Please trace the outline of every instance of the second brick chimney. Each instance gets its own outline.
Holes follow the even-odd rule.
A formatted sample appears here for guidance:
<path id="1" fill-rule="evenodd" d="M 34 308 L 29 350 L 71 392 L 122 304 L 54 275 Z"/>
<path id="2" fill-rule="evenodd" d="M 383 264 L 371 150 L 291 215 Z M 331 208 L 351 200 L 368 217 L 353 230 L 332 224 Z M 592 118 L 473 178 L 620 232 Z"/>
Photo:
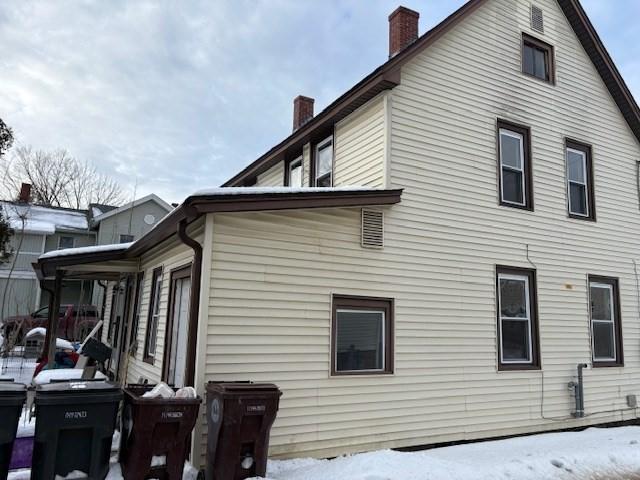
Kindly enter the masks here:
<path id="1" fill-rule="evenodd" d="M 309 97 L 299 96 L 294 99 L 293 122 L 293 130 L 294 132 L 314 117 L 314 99 Z"/>
<path id="2" fill-rule="evenodd" d="M 31 194 L 31 184 L 27 183 L 22 183 L 21 188 L 19 194 L 18 201 L 22 203 L 28 203 L 30 202 Z"/>
<path id="3" fill-rule="evenodd" d="M 411 44 L 418 38 L 418 31 L 419 13 L 405 7 L 401 6 L 389 15 L 389 58 L 394 56 Z"/>

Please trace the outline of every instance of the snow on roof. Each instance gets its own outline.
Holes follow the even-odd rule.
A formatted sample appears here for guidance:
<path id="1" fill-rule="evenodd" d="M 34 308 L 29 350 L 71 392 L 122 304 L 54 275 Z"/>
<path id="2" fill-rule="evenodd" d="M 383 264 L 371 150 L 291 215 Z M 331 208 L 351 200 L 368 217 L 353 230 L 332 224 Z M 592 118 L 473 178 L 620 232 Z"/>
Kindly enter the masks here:
<path id="1" fill-rule="evenodd" d="M 85 211 L 77 211 L 25 204 L 17 204 L 9 202 L 0 202 L 0 207 L 2 210 L 3 217 L 7 219 L 11 228 L 18 232 L 22 230 L 24 221 L 24 232 L 31 233 L 52 234 L 59 230 L 78 230 L 87 231 L 89 227 Z"/>
<path id="2" fill-rule="evenodd" d="M 357 186 L 343 186 L 341 187 L 218 187 L 199 190 L 190 195 L 190 197 L 201 196 L 234 195 L 263 194 L 296 193 L 310 193 L 333 192 L 347 192 L 370 191 L 380 190 L 376 188 Z"/>
<path id="3" fill-rule="evenodd" d="M 82 254 L 94 254 L 98 253 L 124 251 L 129 248 L 134 242 L 125 243 L 111 244 L 92 246 L 72 248 L 49 251 L 39 256 L 39 260 Z"/>

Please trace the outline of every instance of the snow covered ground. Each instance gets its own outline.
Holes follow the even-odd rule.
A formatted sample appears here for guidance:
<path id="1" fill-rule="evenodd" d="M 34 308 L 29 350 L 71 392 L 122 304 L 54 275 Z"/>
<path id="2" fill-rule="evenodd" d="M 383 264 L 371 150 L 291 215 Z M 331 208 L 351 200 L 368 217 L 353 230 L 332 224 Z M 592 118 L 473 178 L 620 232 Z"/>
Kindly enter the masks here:
<path id="1" fill-rule="evenodd" d="M 640 480 L 640 426 L 605 429 L 591 428 L 581 432 L 554 433 L 435 449 L 418 452 L 404 453 L 387 450 L 342 457 L 331 460 L 300 459 L 268 462 L 267 477 L 272 480 L 610 480 Z"/>

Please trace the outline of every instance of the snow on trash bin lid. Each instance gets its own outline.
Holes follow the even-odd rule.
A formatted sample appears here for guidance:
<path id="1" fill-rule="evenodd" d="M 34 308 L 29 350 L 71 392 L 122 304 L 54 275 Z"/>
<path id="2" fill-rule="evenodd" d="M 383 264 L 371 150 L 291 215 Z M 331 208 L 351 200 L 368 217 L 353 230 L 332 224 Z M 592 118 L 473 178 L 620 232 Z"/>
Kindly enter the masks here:
<path id="1" fill-rule="evenodd" d="M 116 391 L 120 389 L 119 385 L 111 382 L 99 380 L 95 381 L 77 380 L 79 381 L 64 381 L 51 383 L 37 386 L 37 392 L 56 393 L 79 393 L 88 392 L 92 393 L 97 392 L 107 392 Z"/>
<path id="2" fill-rule="evenodd" d="M 24 393 L 26 389 L 25 385 L 20 383 L 16 383 L 12 381 L 0 381 L 0 396 L 14 396 L 17 394 L 19 395 Z"/>
<path id="3" fill-rule="evenodd" d="M 83 370 L 74 368 L 63 368 L 61 369 L 43 370 L 34 378 L 33 382 L 37 385 L 43 385 L 58 381 L 64 381 L 81 380 Z M 95 375 L 97 380 L 103 380 L 107 378 L 102 372 L 97 371 Z"/>

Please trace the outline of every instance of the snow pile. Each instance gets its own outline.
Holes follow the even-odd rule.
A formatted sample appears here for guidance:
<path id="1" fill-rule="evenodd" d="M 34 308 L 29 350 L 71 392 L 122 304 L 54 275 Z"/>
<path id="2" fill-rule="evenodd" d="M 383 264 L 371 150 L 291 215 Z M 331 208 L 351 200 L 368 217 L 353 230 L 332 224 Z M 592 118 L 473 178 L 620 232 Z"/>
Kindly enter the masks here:
<path id="1" fill-rule="evenodd" d="M 43 259 L 82 254 L 93 254 L 107 252 L 125 251 L 135 242 L 130 242 L 128 243 L 109 244 L 93 246 L 70 248 L 50 251 L 39 256 L 39 259 Z"/>
<path id="2" fill-rule="evenodd" d="M 54 381 L 77 380 L 81 380 L 83 369 L 77 368 L 59 368 L 61 369 L 43 370 L 33 379 L 33 384 L 39 385 L 48 384 Z M 101 372 L 96 370 L 95 375 L 95 379 L 100 380 L 108 378 Z"/>
<path id="3" fill-rule="evenodd" d="M 547 434 L 449 447 L 417 452 L 406 453 L 387 450 L 342 457 L 330 460 L 301 459 L 269 462 L 267 476 L 271 480 L 487 480 L 536 480 L 605 478 L 609 480 L 636 478 L 632 476 L 640 471 L 640 426 L 605 429 L 591 428 L 584 431 Z"/>
<path id="4" fill-rule="evenodd" d="M 47 234 L 53 234 L 57 229 L 78 230 L 88 230 L 89 226 L 86 213 L 82 211 L 78 211 L 31 205 L 21 205 L 3 201 L 0 205 L 3 211 L 3 215 L 9 222 L 10 227 L 19 232 L 22 230 L 24 218 L 24 228 L 25 232 Z"/>

